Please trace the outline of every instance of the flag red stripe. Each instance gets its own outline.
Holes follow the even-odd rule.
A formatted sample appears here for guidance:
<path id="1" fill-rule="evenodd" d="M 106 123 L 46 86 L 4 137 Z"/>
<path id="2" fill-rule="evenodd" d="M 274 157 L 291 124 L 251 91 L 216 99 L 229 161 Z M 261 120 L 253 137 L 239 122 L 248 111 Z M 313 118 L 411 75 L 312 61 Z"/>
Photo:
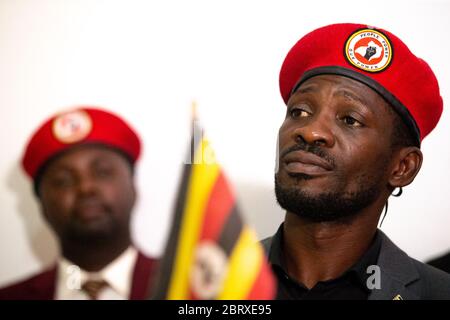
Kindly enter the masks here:
<path id="1" fill-rule="evenodd" d="M 276 292 L 276 284 L 272 270 L 267 261 L 267 258 L 264 256 L 263 258 L 264 260 L 261 266 L 259 273 L 255 281 L 251 290 L 248 295 L 247 300 L 270 300 L 275 298 Z"/>
<path id="2" fill-rule="evenodd" d="M 235 200 L 230 188 L 222 171 L 221 170 L 213 187 L 205 209 L 203 225 L 199 240 L 203 240 L 208 239 L 213 241 L 217 241 L 221 233 L 223 226 L 232 210 Z"/>

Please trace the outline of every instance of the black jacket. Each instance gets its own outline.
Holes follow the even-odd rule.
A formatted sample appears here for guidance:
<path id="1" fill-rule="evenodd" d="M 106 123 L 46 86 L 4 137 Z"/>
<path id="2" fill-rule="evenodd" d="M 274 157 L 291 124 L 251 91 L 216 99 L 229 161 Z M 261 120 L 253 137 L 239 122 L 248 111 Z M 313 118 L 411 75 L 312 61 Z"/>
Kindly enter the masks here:
<path id="1" fill-rule="evenodd" d="M 420 262 L 410 257 L 393 243 L 380 229 L 379 231 L 381 238 L 381 246 L 377 264 L 380 268 L 381 276 L 381 289 L 373 289 L 369 296 L 369 300 L 390 300 L 395 299 L 410 300 L 425 299 L 423 300 L 440 299 L 450 300 L 450 275 L 433 267 Z M 270 252 L 272 237 L 261 240 L 267 255 Z"/>

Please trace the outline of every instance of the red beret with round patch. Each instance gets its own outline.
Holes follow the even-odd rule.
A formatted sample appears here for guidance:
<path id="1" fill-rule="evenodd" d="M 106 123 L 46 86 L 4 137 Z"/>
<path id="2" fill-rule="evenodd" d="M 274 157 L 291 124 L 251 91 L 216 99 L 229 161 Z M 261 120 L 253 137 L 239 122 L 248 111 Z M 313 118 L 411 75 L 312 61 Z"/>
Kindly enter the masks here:
<path id="1" fill-rule="evenodd" d="M 331 74 L 345 76 L 364 83 L 382 96 L 395 110 L 402 118 L 416 139 L 419 145 L 423 138 L 429 134 L 438 123 L 443 109 L 443 103 L 440 93 L 437 79 L 430 67 L 425 61 L 415 56 L 399 38 L 385 30 L 360 24 L 343 23 L 330 25 L 314 30 L 303 37 L 294 45 L 288 53 L 282 65 L 279 80 L 280 89 L 283 100 L 287 104 L 290 97 L 304 81 L 314 76 L 325 74 Z"/>
<path id="2" fill-rule="evenodd" d="M 133 163 L 138 159 L 141 151 L 141 145 L 140 140 L 136 132 L 120 117 L 108 111 L 103 110 L 91 107 L 78 107 L 78 108 L 55 115 L 43 123 L 32 136 L 28 143 L 22 160 L 22 164 L 25 170 L 30 177 L 35 178 L 40 168 L 50 159 L 56 155 L 76 145 L 91 143 L 100 144 L 120 150 L 128 156 Z"/>

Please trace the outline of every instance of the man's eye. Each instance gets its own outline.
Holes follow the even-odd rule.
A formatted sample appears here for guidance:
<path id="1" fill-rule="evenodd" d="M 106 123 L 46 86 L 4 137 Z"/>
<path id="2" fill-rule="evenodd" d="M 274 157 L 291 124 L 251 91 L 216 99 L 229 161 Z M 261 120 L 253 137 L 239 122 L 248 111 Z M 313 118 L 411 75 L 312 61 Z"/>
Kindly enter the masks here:
<path id="1" fill-rule="evenodd" d="M 305 110 L 297 108 L 294 108 L 289 111 L 290 117 L 295 119 L 296 118 L 305 117 L 309 116 L 309 112 L 305 111 Z"/>
<path id="2" fill-rule="evenodd" d="M 74 184 L 74 180 L 72 177 L 65 175 L 63 176 L 58 176 L 51 179 L 51 183 L 54 187 L 59 188 L 66 188 L 70 187 Z"/>
<path id="3" fill-rule="evenodd" d="M 113 169 L 109 167 L 103 166 L 104 167 L 100 167 L 96 168 L 95 173 L 97 177 L 104 178 L 108 178 L 113 175 Z"/>
<path id="4" fill-rule="evenodd" d="M 343 118 L 344 123 L 349 126 L 356 127 L 361 127 L 362 125 L 363 124 L 354 118 L 350 116 L 347 116 Z"/>

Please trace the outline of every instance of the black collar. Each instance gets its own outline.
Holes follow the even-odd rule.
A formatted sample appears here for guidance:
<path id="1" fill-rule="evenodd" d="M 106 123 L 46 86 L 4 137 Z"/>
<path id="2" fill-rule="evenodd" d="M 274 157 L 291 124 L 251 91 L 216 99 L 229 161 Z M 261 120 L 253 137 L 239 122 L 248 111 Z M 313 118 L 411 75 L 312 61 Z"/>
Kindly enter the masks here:
<path id="1" fill-rule="evenodd" d="M 338 278 L 338 279 L 343 277 L 350 276 L 356 277 L 357 281 L 364 289 L 369 290 L 367 287 L 367 279 L 374 272 L 368 272 L 368 268 L 371 264 L 376 266 L 381 246 L 381 238 L 378 229 L 371 244 L 368 249 L 358 261 Z M 288 275 L 286 267 L 283 262 L 283 224 L 281 224 L 272 239 L 268 255 L 268 259 L 275 271 L 281 271 L 286 275 Z M 334 279 L 328 281 L 334 281 Z"/>

